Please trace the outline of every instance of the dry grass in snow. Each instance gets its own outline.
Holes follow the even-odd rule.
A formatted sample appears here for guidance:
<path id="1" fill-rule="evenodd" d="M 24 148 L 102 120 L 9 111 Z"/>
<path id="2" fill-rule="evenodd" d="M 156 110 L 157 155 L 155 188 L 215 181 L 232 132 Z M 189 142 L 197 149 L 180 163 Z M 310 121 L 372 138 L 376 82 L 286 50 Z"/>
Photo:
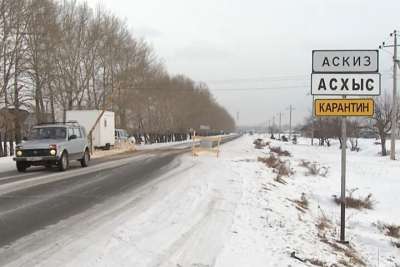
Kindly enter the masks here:
<path id="1" fill-rule="evenodd" d="M 393 246 L 397 248 L 400 248 L 400 225 L 392 224 L 388 224 L 379 222 L 375 224 L 374 224 L 383 234 L 391 239 L 390 241 Z"/>
<path id="2" fill-rule="evenodd" d="M 299 166 L 303 167 L 307 169 L 307 172 L 304 174 L 307 176 L 319 176 L 326 177 L 328 173 L 329 168 L 325 166 L 321 166 L 316 162 L 312 162 L 305 160 L 301 160 Z"/>
<path id="3" fill-rule="evenodd" d="M 252 143 L 254 144 L 256 149 L 262 149 L 270 145 L 270 142 L 265 142 L 263 139 L 259 138 L 257 139 Z"/>
<path id="4" fill-rule="evenodd" d="M 288 200 L 296 204 L 296 209 L 304 213 L 308 208 L 309 206 L 309 202 L 307 198 L 305 193 L 302 193 L 300 199 L 292 200 Z"/>
<path id="5" fill-rule="evenodd" d="M 283 177 L 288 177 L 294 174 L 293 170 L 290 167 L 290 163 L 287 159 L 286 161 L 282 160 L 279 156 L 275 156 L 278 154 L 272 153 L 267 157 L 260 157 L 259 156 L 258 161 L 263 163 L 268 167 L 273 169 L 273 172 L 277 174 L 274 180 L 279 183 L 286 184 L 285 179 L 284 181 Z"/>
<path id="6" fill-rule="evenodd" d="M 345 203 L 347 208 L 351 208 L 359 210 L 364 209 L 373 209 L 374 204 L 374 200 L 372 199 L 372 195 L 371 193 L 369 194 L 365 197 L 355 197 L 353 196 L 354 192 L 359 189 L 351 189 L 353 190 L 348 190 L 348 195 L 345 199 Z M 333 195 L 334 201 L 337 205 L 340 205 L 342 201 L 341 202 L 341 198 L 335 195 Z"/>
<path id="7" fill-rule="evenodd" d="M 283 156 L 290 157 L 291 155 L 290 151 L 284 150 L 279 146 L 274 146 L 276 147 L 270 147 L 270 151 L 275 153 L 279 155 L 279 156 Z"/>

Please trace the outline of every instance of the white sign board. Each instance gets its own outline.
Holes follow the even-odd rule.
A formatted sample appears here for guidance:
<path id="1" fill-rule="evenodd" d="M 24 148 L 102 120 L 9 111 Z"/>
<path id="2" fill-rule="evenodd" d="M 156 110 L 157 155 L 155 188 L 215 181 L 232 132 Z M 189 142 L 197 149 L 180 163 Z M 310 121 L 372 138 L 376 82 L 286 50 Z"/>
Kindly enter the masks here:
<path id="1" fill-rule="evenodd" d="M 342 74 L 341 73 L 333 74 L 328 73 L 324 74 L 312 74 L 311 89 L 311 95 L 340 95 L 363 96 L 376 96 L 380 95 L 381 89 L 381 78 L 379 73 L 372 73 L 366 74 L 362 73 Z"/>
<path id="2" fill-rule="evenodd" d="M 313 73 L 373 73 L 378 72 L 379 64 L 379 57 L 378 50 L 314 50 L 312 54 L 312 68 Z"/>

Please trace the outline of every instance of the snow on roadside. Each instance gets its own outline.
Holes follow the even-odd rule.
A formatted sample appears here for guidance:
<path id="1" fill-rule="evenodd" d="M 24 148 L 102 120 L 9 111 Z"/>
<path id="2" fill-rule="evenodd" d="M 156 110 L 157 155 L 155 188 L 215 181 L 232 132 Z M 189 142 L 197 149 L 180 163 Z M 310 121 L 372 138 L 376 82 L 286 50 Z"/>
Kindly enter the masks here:
<path id="1" fill-rule="evenodd" d="M 179 149 L 188 147 L 192 144 L 192 140 L 187 140 L 183 141 L 180 141 L 163 143 L 145 144 L 139 145 L 135 145 L 135 149 L 138 150 L 148 150 L 155 149 L 170 148 L 174 148 Z"/>
<path id="2" fill-rule="evenodd" d="M 118 144 L 114 146 L 115 147 L 109 150 L 101 150 L 99 149 L 94 151 L 94 152 L 91 156 L 92 159 L 99 158 L 116 155 L 119 154 L 127 153 L 131 153 L 135 151 L 135 145 L 133 145 L 129 143 L 125 143 L 121 144 Z"/>
<path id="3" fill-rule="evenodd" d="M 181 149 L 191 147 L 193 142 L 190 138 L 189 140 L 179 141 L 170 142 L 164 143 L 144 144 L 139 145 L 135 145 L 135 149 L 138 150 L 144 150 L 161 149 L 165 148 L 172 149 Z M 228 137 L 237 136 L 237 134 L 236 133 L 233 133 L 229 134 L 213 136 L 211 137 L 223 137 L 221 138 Z"/>
<path id="4" fill-rule="evenodd" d="M 0 157 L 0 173 L 3 172 L 14 170 L 15 170 L 15 163 L 12 158 L 13 157 Z"/>
<path id="5" fill-rule="evenodd" d="M 217 261 L 217 266 L 303 266 L 301 261 L 289 258 L 292 253 L 301 260 L 308 260 L 307 265 L 314 266 L 311 262 L 320 266 L 329 266 L 335 264 L 345 266 L 379 266 L 400 266 L 400 251 L 391 244 L 392 239 L 384 235 L 375 225 L 379 221 L 389 224 L 400 225 L 398 204 L 400 199 L 396 189 L 400 188 L 400 166 L 398 162 L 391 162 L 387 158 L 378 157 L 379 147 L 373 144 L 373 140 L 361 140 L 361 152 L 349 152 L 348 161 L 348 189 L 359 188 L 354 194 L 364 197 L 371 193 L 375 201 L 374 210 L 361 210 L 347 209 L 347 238 L 350 242 L 350 246 L 343 246 L 334 241 L 339 239 L 340 208 L 333 202 L 332 195 L 340 195 L 340 152 L 336 142 L 330 147 L 309 146 L 309 140 L 303 140 L 297 145 L 272 141 L 272 146 L 279 146 L 290 151 L 294 157 L 287 158 L 295 172 L 293 176 L 284 178 L 287 184 L 279 183 L 273 180 L 274 173 L 264 165 L 255 170 L 254 175 L 244 179 L 244 194 L 236 212 L 232 238 Z M 323 166 L 330 167 L 327 177 L 305 175 L 306 169 L 299 166 L 302 159 L 319 162 Z M 254 164 L 255 155 L 265 157 L 269 150 L 253 150 L 253 156 L 248 158 L 247 164 Z M 295 201 L 300 201 L 302 193 L 307 198 L 308 208 L 303 210 Z M 317 227 L 322 217 L 331 222 L 323 231 Z"/>

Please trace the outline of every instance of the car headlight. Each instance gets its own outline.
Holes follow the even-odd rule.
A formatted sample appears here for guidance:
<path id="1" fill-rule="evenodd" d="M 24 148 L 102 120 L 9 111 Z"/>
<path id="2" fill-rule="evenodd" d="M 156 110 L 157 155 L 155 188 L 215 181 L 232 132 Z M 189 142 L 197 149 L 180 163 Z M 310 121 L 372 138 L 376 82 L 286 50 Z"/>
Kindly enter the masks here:
<path id="1" fill-rule="evenodd" d="M 18 150 L 16 153 L 17 156 L 20 157 L 21 157 L 23 153 L 21 152 L 23 151 Z"/>
<path id="2" fill-rule="evenodd" d="M 56 150 L 52 149 L 50 151 L 50 155 L 55 156 L 56 154 Z"/>

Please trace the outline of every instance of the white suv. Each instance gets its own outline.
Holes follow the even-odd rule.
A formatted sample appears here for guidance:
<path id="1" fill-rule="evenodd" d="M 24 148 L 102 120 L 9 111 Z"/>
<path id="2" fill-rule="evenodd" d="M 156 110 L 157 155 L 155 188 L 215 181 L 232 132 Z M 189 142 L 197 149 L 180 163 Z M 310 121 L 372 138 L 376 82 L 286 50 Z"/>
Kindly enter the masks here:
<path id="1" fill-rule="evenodd" d="M 86 135 L 85 129 L 76 122 L 69 122 L 65 123 L 55 123 L 38 125 L 33 127 L 29 138 L 17 145 L 14 160 L 16 163 L 17 170 L 20 172 L 24 172 L 31 166 L 37 166 L 41 165 L 49 167 L 54 165 L 57 166 L 60 171 L 65 171 L 69 166 L 70 160 L 76 160 L 80 161 L 82 167 L 87 167 L 90 159 L 89 147 Z"/>

